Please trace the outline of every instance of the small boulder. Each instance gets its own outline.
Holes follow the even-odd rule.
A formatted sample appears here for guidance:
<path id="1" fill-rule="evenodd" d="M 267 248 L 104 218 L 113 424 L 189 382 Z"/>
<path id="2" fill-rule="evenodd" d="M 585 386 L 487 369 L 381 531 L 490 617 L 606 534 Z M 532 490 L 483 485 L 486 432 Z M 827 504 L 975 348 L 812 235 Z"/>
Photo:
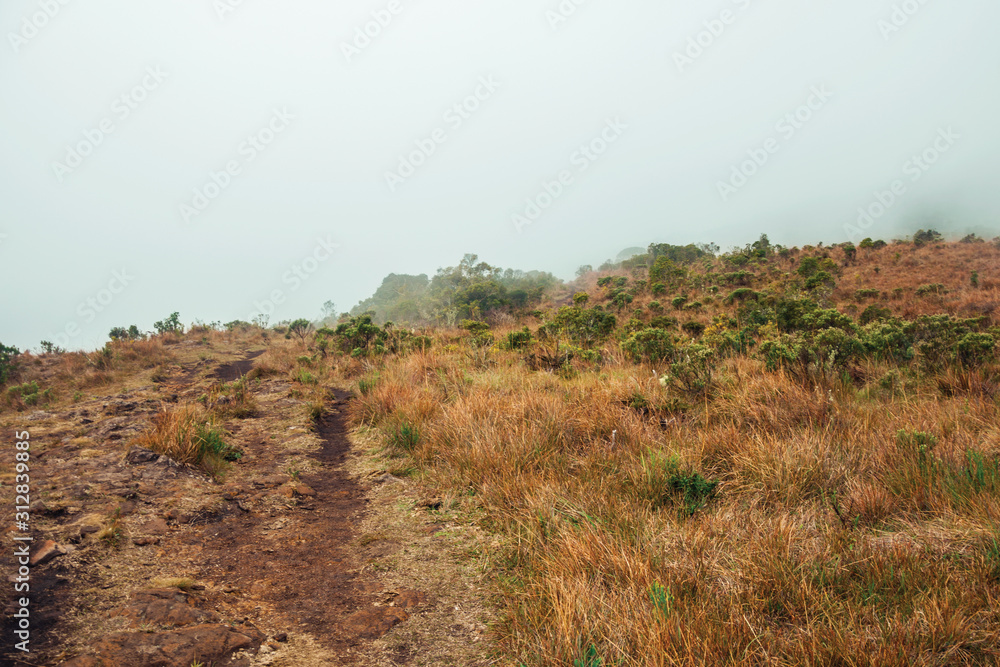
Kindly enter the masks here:
<path id="1" fill-rule="evenodd" d="M 52 540 L 46 540 L 33 555 L 29 558 L 29 564 L 33 566 L 45 564 L 58 557 L 66 554 L 66 550 Z"/>

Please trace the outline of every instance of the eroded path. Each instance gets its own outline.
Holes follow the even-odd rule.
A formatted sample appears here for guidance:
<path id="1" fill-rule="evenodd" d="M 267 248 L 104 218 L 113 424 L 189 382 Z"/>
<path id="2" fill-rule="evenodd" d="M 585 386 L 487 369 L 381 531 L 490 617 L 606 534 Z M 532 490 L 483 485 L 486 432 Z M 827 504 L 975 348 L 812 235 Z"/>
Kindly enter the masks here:
<path id="1" fill-rule="evenodd" d="M 72 667 L 189 667 L 193 663 L 244 666 L 483 664 L 466 658 L 452 664 L 451 656 L 470 654 L 485 632 L 480 611 L 468 602 L 474 589 L 467 575 L 459 576 L 446 517 L 427 509 L 416 486 L 387 474 L 351 449 L 346 413 L 351 397 L 345 390 L 329 390 L 322 416 L 314 421 L 300 385 L 281 374 L 253 382 L 254 416 L 226 421 L 227 439 L 244 453 L 219 482 L 198 470 L 132 445 L 131 438 L 149 426 L 155 413 L 197 401 L 211 387 L 246 375 L 260 352 L 244 352 L 234 357 L 190 360 L 118 394 L 86 401 L 66 410 L 31 415 L 37 479 L 45 480 L 44 501 L 37 506 L 36 541 L 52 540 L 58 554 L 33 570 L 35 621 L 32 657 L 0 654 L 0 664 L 65 665 Z"/>

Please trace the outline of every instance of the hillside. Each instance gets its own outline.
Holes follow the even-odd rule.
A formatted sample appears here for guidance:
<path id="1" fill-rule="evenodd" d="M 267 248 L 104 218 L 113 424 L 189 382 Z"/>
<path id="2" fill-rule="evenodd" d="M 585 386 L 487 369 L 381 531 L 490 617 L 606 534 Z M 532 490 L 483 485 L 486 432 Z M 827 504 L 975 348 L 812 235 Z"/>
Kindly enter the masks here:
<path id="1" fill-rule="evenodd" d="M 4 434 L 30 432 L 31 530 L 34 548 L 53 541 L 31 574 L 32 631 L 42 664 L 99 665 L 137 664 L 356 665 L 884 665 L 990 664 L 1000 659 L 1000 361 L 1000 243 L 971 238 L 949 243 L 928 230 L 905 242 L 786 248 L 761 240 L 720 255 L 717 247 L 651 244 L 646 253 L 581 272 L 574 281 L 493 267 L 472 256 L 432 277 L 392 275 L 372 298 L 327 327 L 296 320 L 268 328 L 234 322 L 225 331 L 203 326 L 148 337 L 124 333 L 98 352 L 12 355 L 0 415 Z M 15 506 L 14 454 L 0 464 L 3 503 Z M 14 573 L 15 558 L 7 551 L 0 565 Z"/>

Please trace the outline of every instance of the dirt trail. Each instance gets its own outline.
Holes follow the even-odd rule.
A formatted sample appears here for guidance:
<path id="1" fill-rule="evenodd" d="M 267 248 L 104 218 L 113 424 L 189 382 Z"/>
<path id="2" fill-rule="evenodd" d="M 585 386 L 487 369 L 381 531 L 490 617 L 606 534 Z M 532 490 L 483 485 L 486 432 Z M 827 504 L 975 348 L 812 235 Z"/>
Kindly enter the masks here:
<path id="1" fill-rule="evenodd" d="M 356 557 L 351 545 L 366 502 L 364 492 L 342 468 L 350 448 L 343 411 L 350 396 L 345 392 L 337 391 L 318 427 L 323 449 L 310 455 L 318 465 L 318 473 L 301 475 L 298 485 L 293 481 L 287 489 L 297 500 L 291 515 L 281 515 L 276 512 L 243 512 L 216 526 L 203 545 L 203 578 L 213 578 L 222 573 L 228 583 L 250 593 L 253 598 L 273 609 L 277 620 L 283 621 L 289 632 L 303 630 L 332 650 L 347 664 L 362 636 L 372 637 L 382 633 L 349 617 L 370 604 L 370 592 L 358 582 Z M 257 458 L 253 465 L 273 469 L 274 462 L 265 455 Z"/>
<path id="2" fill-rule="evenodd" d="M 444 538 L 445 516 L 424 508 L 418 489 L 353 453 L 346 414 L 351 398 L 344 390 L 328 390 L 323 417 L 313 423 L 300 385 L 279 374 L 253 381 L 256 415 L 226 421 L 227 441 L 243 452 L 219 484 L 203 472 L 130 444 L 159 411 L 197 400 L 211 385 L 245 376 L 261 353 L 242 351 L 237 358 L 208 359 L 198 347 L 174 366 L 115 395 L 96 395 L 67 407 L 31 415 L 33 476 L 42 499 L 32 517 L 36 541 L 51 540 L 60 554 L 32 571 L 33 655 L 23 663 L 0 647 L 0 664 L 65 665 L 75 667 L 188 667 L 194 662 L 245 667 L 317 667 L 323 665 L 432 664 L 468 655 L 463 664 L 475 664 L 473 646 L 484 636 L 483 611 L 470 602 L 475 573 L 457 567 L 453 548 L 475 550 L 478 536 L 449 523 L 453 537 Z M 11 554 L 0 554 L 0 567 L 12 572 Z"/>

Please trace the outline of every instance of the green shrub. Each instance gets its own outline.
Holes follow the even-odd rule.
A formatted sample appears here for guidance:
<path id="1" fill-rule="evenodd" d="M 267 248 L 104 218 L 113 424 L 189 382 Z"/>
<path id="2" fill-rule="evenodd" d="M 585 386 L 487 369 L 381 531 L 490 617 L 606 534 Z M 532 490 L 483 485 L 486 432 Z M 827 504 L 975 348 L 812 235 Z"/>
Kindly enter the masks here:
<path id="1" fill-rule="evenodd" d="M 134 324 L 127 328 L 123 327 L 115 327 L 110 330 L 109 335 L 110 338 L 115 341 L 126 340 L 140 340 L 146 337 Z"/>
<path id="2" fill-rule="evenodd" d="M 507 349 L 514 350 L 520 350 L 530 346 L 533 339 L 531 332 L 526 325 L 520 332 L 508 332 L 506 344 Z"/>
<path id="3" fill-rule="evenodd" d="M 805 289 L 809 291 L 813 291 L 821 287 L 827 287 L 832 288 L 836 285 L 833 277 L 828 271 L 820 271 L 807 279 L 805 283 Z"/>
<path id="4" fill-rule="evenodd" d="M 661 362 L 672 358 L 675 340 L 673 334 L 661 328 L 648 328 L 633 334 L 622 343 L 622 349 L 637 363 L 644 361 L 655 363 Z"/>
<path id="5" fill-rule="evenodd" d="M 688 296 L 677 296 L 671 300 L 671 305 L 675 310 L 679 310 L 684 307 L 688 300 Z"/>
<path id="6" fill-rule="evenodd" d="M 178 312 L 174 312 L 168 317 L 163 320 L 154 323 L 154 328 L 158 334 L 171 333 L 183 333 L 183 326 L 180 322 Z"/>
<path id="7" fill-rule="evenodd" d="M 679 458 L 675 456 L 667 456 L 649 449 L 648 456 L 641 456 L 642 474 L 638 491 L 639 497 L 656 509 L 672 505 L 678 506 L 681 516 L 691 516 L 706 505 L 715 495 L 719 482 L 704 478 L 700 473 L 683 469 Z"/>
<path id="8" fill-rule="evenodd" d="M 937 283 L 932 284 L 927 284 L 919 286 L 916 291 L 916 295 L 919 297 L 925 296 L 931 294 L 937 295 L 946 293 L 946 289 L 943 284 Z"/>
<path id="9" fill-rule="evenodd" d="M 660 378 L 661 384 L 671 383 L 678 389 L 690 395 L 701 396 L 707 395 L 712 389 L 714 362 L 712 349 L 702 344 L 690 343 L 676 349 L 673 360 L 670 366 L 670 375 Z"/>
<path id="10" fill-rule="evenodd" d="M 0 342 L 0 385 L 6 384 L 16 367 L 16 358 L 21 352 L 15 347 L 5 346 Z"/>
<path id="11" fill-rule="evenodd" d="M 688 321 L 683 324 L 681 329 L 693 337 L 700 337 L 704 332 L 706 328 L 706 325 L 700 322 L 694 321 Z"/>
<path id="12" fill-rule="evenodd" d="M 865 309 L 859 318 L 859 323 L 863 326 L 876 321 L 890 319 L 892 315 L 891 309 L 872 304 Z"/>
<path id="13" fill-rule="evenodd" d="M 876 289 L 857 289 L 854 294 L 854 299 L 859 302 L 869 299 L 874 299 L 878 298 L 880 294 L 880 290 Z"/>
<path id="14" fill-rule="evenodd" d="M 957 361 L 967 367 L 974 367 L 996 359 L 996 340 L 992 334 L 970 332 L 966 334 L 957 342 L 955 352 Z"/>

